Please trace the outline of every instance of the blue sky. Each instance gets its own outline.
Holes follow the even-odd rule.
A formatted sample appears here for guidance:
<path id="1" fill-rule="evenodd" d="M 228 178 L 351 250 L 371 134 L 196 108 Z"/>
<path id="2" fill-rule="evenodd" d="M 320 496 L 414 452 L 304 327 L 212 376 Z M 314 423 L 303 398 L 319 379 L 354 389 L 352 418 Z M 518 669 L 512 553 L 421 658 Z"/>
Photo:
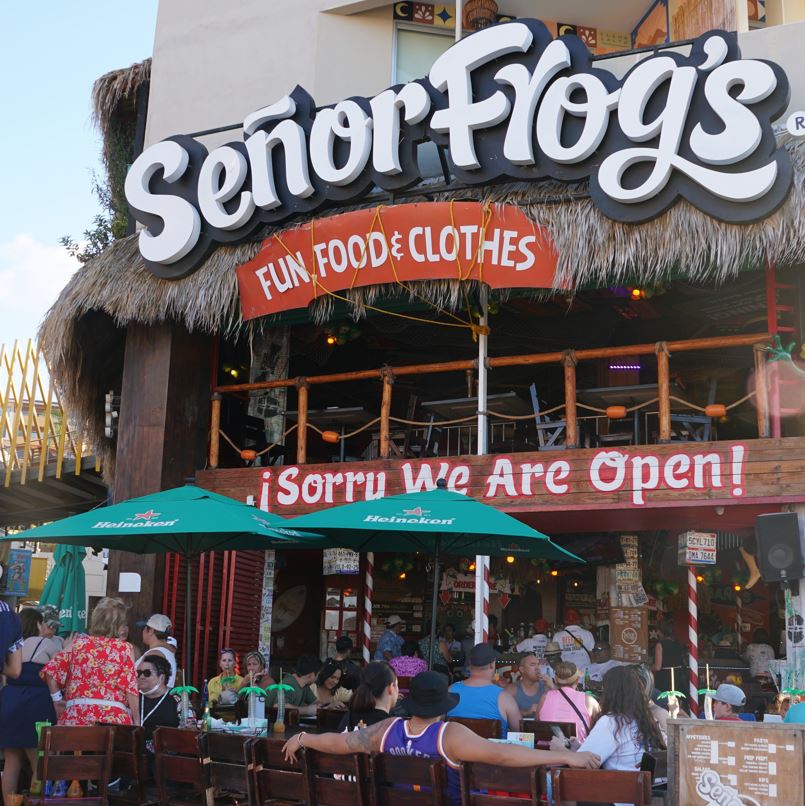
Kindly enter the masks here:
<path id="1" fill-rule="evenodd" d="M 3 39 L 0 49 L 0 107 L 4 119 L 0 132 L 0 152 L 2 156 L 3 204 L 0 216 L 0 344 L 34 336 L 40 320 L 76 267 L 59 243 L 60 236 L 69 234 L 78 240 L 99 208 L 92 193 L 91 171 L 101 172 L 99 139 L 91 121 L 90 95 L 94 79 L 111 70 L 127 66 L 151 55 L 158 3 L 154 0 L 130 2 L 86 0 L 66 4 L 57 0 L 26 0 L 22 3 L 4 4 L 0 16 Z"/>

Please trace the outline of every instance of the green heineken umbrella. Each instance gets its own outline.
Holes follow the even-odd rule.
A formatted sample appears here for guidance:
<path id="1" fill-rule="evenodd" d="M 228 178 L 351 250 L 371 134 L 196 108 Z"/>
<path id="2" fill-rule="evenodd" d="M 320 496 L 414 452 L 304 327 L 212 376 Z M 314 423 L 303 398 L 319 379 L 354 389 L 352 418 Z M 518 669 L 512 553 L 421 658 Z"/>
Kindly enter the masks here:
<path id="1" fill-rule="evenodd" d="M 59 544 L 54 553 L 54 566 L 48 576 L 41 597 L 40 606 L 51 605 L 57 613 L 60 624 L 58 633 L 65 636 L 75 632 L 83 632 L 86 628 L 86 597 L 85 574 L 83 560 L 86 554 L 85 548 L 80 546 L 70 546 Z"/>
<path id="2" fill-rule="evenodd" d="M 332 546 L 350 548 L 357 551 L 421 552 L 433 555 L 435 561 L 431 625 L 431 657 L 434 652 L 440 557 L 445 554 L 507 555 L 579 562 L 584 561 L 552 542 L 549 537 L 495 508 L 468 496 L 447 490 L 445 480 L 439 479 L 435 490 L 380 498 L 321 510 L 287 520 L 282 526 L 321 534 L 327 538 Z"/>
<path id="3" fill-rule="evenodd" d="M 208 551 L 233 550 L 265 550 L 273 548 L 308 548 L 316 545 L 316 535 L 306 535 L 289 528 L 279 532 L 274 528 L 276 524 L 288 522 L 278 516 L 263 512 L 226 496 L 216 494 L 194 485 L 186 486 L 148 495 L 76 515 L 0 539 L 5 540 L 32 540 L 100 549 L 106 548 L 144 554 L 176 552 L 186 558 L 186 632 L 185 657 L 190 658 L 191 611 L 191 558 Z"/>

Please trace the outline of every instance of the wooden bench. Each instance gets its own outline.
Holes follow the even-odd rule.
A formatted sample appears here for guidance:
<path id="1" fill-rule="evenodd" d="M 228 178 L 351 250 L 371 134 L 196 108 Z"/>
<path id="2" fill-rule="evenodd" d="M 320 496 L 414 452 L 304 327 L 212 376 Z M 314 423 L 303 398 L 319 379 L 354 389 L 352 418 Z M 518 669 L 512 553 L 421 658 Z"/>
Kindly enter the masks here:
<path id="1" fill-rule="evenodd" d="M 258 806 L 269 804 L 300 804 L 304 802 L 304 778 L 300 764 L 286 761 L 282 753 L 285 738 L 270 737 L 253 739 L 247 743 L 248 770 L 254 802 Z"/>
<path id="2" fill-rule="evenodd" d="M 83 797 L 80 803 L 107 806 L 108 802 L 107 792 L 113 756 L 114 734 L 109 726 L 48 726 L 41 731 L 39 748 L 42 752 L 41 763 L 41 777 L 44 793 L 44 782 L 61 780 L 70 781 L 96 781 L 98 788 L 97 797 Z M 43 794 L 39 803 L 77 803 L 75 799 L 47 797 Z"/>
<path id="3" fill-rule="evenodd" d="M 374 806 L 443 806 L 447 806 L 445 762 L 441 759 L 437 759 L 408 756 L 398 756 L 385 753 L 376 753 L 371 756 L 370 762 L 372 794 Z"/>
<path id="4" fill-rule="evenodd" d="M 635 806 L 649 806 L 652 802 L 652 781 L 650 772 L 636 771 L 588 770 L 564 768 L 554 768 L 551 773 L 553 797 L 557 804 L 561 801 L 581 801 L 598 804 L 629 803 Z"/>
<path id="5" fill-rule="evenodd" d="M 198 804 L 204 789 L 204 784 L 200 754 L 199 739 L 200 735 L 196 731 L 160 726 L 153 733 L 155 771 L 161 806 L 188 804 Z M 176 792 L 172 786 L 176 784 L 185 784 L 185 791 Z"/>
<path id="6" fill-rule="evenodd" d="M 514 768 L 475 762 L 476 763 L 463 762 L 460 767 L 461 795 L 462 806 L 525 806 L 529 803 L 539 806 L 541 791 L 539 781 L 539 768 L 535 767 Z"/>
<path id="7" fill-rule="evenodd" d="M 308 749 L 304 749 L 301 756 L 302 768 L 305 781 L 304 795 L 307 806 L 370 806 L 369 785 L 369 757 L 365 754 L 335 755 L 321 753 Z"/>
<path id="8" fill-rule="evenodd" d="M 503 738 L 502 723 L 496 719 L 457 717 L 448 717 L 447 720 L 461 724 L 465 726 L 481 737 L 487 739 L 498 739 Z"/>

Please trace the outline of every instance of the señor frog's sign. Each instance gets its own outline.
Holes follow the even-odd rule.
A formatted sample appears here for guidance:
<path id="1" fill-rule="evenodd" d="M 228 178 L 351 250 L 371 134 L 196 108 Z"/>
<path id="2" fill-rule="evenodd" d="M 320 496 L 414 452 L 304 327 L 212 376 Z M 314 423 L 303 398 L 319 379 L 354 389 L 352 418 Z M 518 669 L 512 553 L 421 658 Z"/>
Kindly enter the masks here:
<path id="1" fill-rule="evenodd" d="M 573 35 L 553 40 L 544 24 L 533 20 L 519 20 L 484 29 L 456 43 L 436 60 L 426 78 L 387 89 L 372 98 L 354 97 L 320 109 L 302 87 L 245 117 L 242 141 L 225 144 L 209 152 L 191 137 L 179 135 L 150 146 L 137 158 L 126 177 L 125 192 L 134 217 L 143 225 L 138 248 L 150 269 L 160 277 L 179 278 L 193 271 L 214 245 L 253 237 L 261 228 L 361 197 L 375 186 L 393 192 L 421 182 L 416 147 L 427 139 L 447 148 L 452 175 L 461 183 L 480 185 L 499 180 L 589 180 L 592 200 L 606 216 L 629 223 L 653 219 L 683 197 L 710 216 L 730 222 L 756 221 L 770 215 L 783 201 L 791 185 L 792 167 L 786 152 L 777 146 L 771 124 L 787 107 L 789 90 L 786 73 L 771 61 L 740 58 L 736 35 L 717 31 L 698 37 L 687 55 L 669 51 L 643 58 L 621 79 L 596 65 L 583 42 Z"/>

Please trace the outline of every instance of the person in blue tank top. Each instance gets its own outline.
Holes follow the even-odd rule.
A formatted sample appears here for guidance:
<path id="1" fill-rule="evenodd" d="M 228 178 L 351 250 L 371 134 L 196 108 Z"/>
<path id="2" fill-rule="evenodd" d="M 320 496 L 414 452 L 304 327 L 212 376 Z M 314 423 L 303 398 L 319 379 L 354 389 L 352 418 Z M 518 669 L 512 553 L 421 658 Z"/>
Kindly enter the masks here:
<path id="1" fill-rule="evenodd" d="M 444 759 L 447 770 L 447 794 L 450 806 L 458 806 L 461 801 L 458 770 L 461 762 L 479 762 L 507 767 L 530 767 L 544 765 L 564 765 L 582 768 L 597 768 L 601 761 L 595 754 L 566 751 L 546 751 L 492 742 L 482 738 L 460 723 L 444 721 L 444 715 L 458 704 L 458 695 L 448 691 L 448 678 L 436 672 L 421 672 L 411 682 L 410 694 L 400 704 L 411 716 L 407 719 L 399 717 L 384 720 L 361 730 L 345 733 L 310 734 L 303 732 L 296 734 L 285 743 L 283 750 L 286 759 L 294 762 L 300 748 L 307 747 L 320 752 L 340 754 L 383 752 L 388 754 Z"/>
<path id="2" fill-rule="evenodd" d="M 501 722 L 503 738 L 510 728 L 519 731 L 520 710 L 514 698 L 502 688 L 494 683 L 496 654 L 494 649 L 489 643 L 481 643 L 474 646 L 469 654 L 470 675 L 468 679 L 452 685 L 450 691 L 460 696 L 458 704 L 448 714 L 448 718 L 459 717 L 478 719 L 494 719 Z"/>

